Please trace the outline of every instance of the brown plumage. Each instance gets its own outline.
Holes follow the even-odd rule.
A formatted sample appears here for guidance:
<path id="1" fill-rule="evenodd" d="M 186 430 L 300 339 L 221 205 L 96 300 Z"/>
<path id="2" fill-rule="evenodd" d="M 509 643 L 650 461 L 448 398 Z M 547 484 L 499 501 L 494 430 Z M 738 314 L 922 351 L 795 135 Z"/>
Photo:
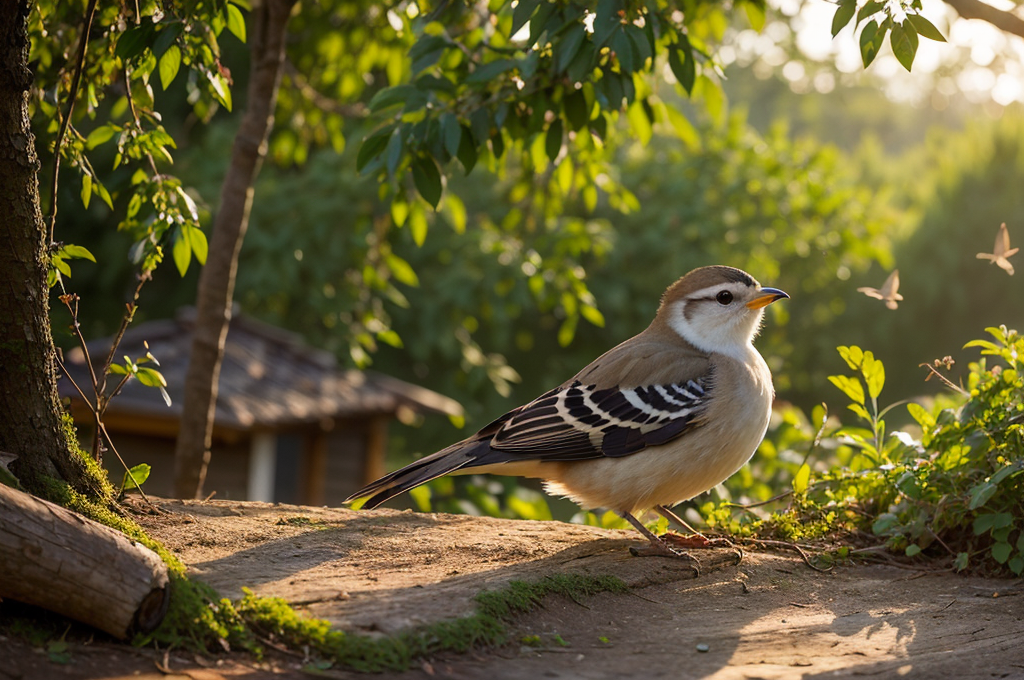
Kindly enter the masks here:
<path id="1" fill-rule="evenodd" d="M 373 482 L 349 499 L 372 496 L 363 507 L 373 507 L 402 492 L 444 474 L 479 473 L 510 474 L 545 479 L 548 492 L 569 497 L 586 508 L 602 507 L 615 510 L 644 533 L 661 552 L 667 548 L 632 516 L 637 511 L 654 508 L 678 520 L 665 508 L 708 490 L 738 470 L 752 455 L 766 432 L 774 393 L 769 369 L 752 345 L 766 305 L 788 295 L 773 288 L 763 288 L 744 271 L 715 265 L 694 270 L 666 289 L 654 321 L 642 332 L 605 353 L 567 381 L 529 403 L 510 411 L 468 438 Z"/>

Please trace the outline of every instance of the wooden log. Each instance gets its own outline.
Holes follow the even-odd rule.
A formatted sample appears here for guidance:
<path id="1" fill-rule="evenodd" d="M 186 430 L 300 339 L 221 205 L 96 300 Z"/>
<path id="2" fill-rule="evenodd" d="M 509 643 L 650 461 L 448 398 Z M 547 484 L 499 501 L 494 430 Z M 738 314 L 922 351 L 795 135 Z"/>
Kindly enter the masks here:
<path id="1" fill-rule="evenodd" d="M 41 607 L 95 627 L 123 640 L 136 632 L 148 632 L 156 628 L 166 613 L 170 597 L 167 567 L 156 553 L 119 532 L 61 507 L 0 484 L 0 598 L 6 598 Z"/>

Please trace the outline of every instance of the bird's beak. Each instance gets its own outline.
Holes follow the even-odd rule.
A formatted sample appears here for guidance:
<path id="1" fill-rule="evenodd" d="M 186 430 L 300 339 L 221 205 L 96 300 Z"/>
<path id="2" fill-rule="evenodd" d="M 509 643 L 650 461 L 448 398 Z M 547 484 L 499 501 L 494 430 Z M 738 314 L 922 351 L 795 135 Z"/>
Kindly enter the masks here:
<path id="1" fill-rule="evenodd" d="M 790 297 L 788 294 L 781 290 L 774 288 L 764 287 L 760 289 L 755 297 L 746 303 L 746 306 L 751 309 L 759 309 L 765 307 L 775 301 L 781 299 Z"/>

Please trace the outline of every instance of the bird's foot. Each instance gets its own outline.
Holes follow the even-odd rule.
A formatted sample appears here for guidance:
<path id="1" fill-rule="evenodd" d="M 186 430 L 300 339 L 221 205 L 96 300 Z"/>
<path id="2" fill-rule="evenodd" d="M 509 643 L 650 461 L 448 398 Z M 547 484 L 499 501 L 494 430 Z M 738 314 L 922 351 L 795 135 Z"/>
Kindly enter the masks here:
<path id="1" fill-rule="evenodd" d="M 710 538 L 699 532 L 691 535 L 684 535 L 673 532 L 667 532 L 660 537 L 667 545 L 684 550 L 697 549 L 706 549 L 726 547 L 727 548 L 737 548 L 734 544 L 726 538 L 722 537 Z"/>
<path id="2" fill-rule="evenodd" d="M 695 577 L 699 576 L 701 571 L 701 564 L 699 560 L 684 550 L 679 550 L 672 547 L 667 543 L 659 539 L 656 541 L 651 541 L 647 545 L 633 546 L 629 548 L 630 554 L 636 557 L 649 557 L 654 556 L 669 557 L 685 560 L 694 572 Z"/>

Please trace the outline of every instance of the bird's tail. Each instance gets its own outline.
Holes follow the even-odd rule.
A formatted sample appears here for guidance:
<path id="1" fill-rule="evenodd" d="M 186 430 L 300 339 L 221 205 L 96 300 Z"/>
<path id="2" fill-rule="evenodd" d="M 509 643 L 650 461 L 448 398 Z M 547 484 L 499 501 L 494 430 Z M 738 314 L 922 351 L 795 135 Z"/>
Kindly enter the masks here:
<path id="1" fill-rule="evenodd" d="M 481 455 L 491 450 L 488 439 L 463 441 L 418 460 L 371 483 L 348 497 L 345 502 L 368 496 L 372 496 L 361 506 L 366 509 L 372 509 L 391 498 L 415 487 L 474 463 Z"/>

